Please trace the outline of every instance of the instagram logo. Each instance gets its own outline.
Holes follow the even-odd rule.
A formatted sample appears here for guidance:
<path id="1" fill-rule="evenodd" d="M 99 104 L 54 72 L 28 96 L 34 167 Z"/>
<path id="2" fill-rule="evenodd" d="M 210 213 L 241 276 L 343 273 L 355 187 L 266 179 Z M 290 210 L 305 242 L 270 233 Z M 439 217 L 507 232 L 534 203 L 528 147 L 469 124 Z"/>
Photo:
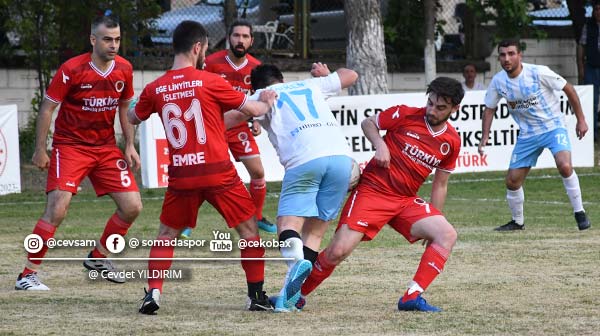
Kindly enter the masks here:
<path id="1" fill-rule="evenodd" d="M 26 236 L 24 240 L 24 246 L 25 250 L 29 253 L 36 253 L 40 251 L 43 247 L 43 240 L 40 235 L 35 234 L 31 234 L 27 236 Z"/>

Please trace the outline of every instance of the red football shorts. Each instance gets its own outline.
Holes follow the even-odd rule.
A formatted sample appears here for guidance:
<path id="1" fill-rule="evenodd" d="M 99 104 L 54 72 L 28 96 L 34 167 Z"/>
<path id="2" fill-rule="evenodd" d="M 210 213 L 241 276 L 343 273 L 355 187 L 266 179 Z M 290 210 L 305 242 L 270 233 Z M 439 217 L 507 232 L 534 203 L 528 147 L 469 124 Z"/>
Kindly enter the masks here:
<path id="1" fill-rule="evenodd" d="M 372 240 L 379 232 L 385 224 L 388 224 L 395 230 L 405 237 L 411 244 L 419 239 L 411 236 L 410 231 L 413 224 L 421 219 L 437 215 L 443 215 L 440 211 L 433 206 L 417 196 L 383 195 L 368 188 L 362 188 L 358 187 L 349 196 L 342 211 L 340 220 L 338 224 L 338 229 L 345 223 L 351 229 L 365 234 L 362 240 Z"/>
<path id="2" fill-rule="evenodd" d="M 52 149 L 48 174 L 46 192 L 58 189 L 76 194 L 78 186 L 86 176 L 88 176 L 98 197 L 113 192 L 135 192 L 140 191 L 122 153 L 118 147 L 96 147 L 58 144 Z"/>
<path id="3" fill-rule="evenodd" d="M 168 189 L 165 195 L 160 219 L 161 223 L 175 229 L 183 229 L 187 227 L 195 228 L 199 208 L 205 200 L 215 207 L 225 220 L 228 226 L 232 228 L 249 219 L 254 216 L 256 211 L 254 203 L 248 191 L 242 182 L 238 178 L 237 182 L 228 188 L 209 189 L 182 191 Z"/>
<path id="4" fill-rule="evenodd" d="M 258 146 L 253 135 L 246 122 L 245 122 L 226 131 L 226 135 L 229 148 L 235 160 L 239 162 L 240 160 L 259 156 L 260 154 Z"/>

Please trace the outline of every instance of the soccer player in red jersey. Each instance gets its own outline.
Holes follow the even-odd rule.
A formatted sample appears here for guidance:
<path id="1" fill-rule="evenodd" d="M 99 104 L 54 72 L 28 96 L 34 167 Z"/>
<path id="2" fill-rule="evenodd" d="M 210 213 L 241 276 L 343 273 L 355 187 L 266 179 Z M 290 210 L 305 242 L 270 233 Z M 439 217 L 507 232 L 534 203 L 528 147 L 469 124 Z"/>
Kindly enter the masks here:
<path id="1" fill-rule="evenodd" d="M 262 62 L 247 53 L 253 43 L 252 25 L 248 22 L 243 20 L 239 20 L 232 23 L 228 32 L 229 50 L 223 50 L 212 54 L 206 57 L 204 70 L 220 75 L 232 85 L 234 89 L 248 95 L 251 90 L 250 74 L 252 70 Z M 231 152 L 235 160 L 243 163 L 250 176 L 250 186 L 249 190 L 256 208 L 256 216 L 259 228 L 272 234 L 277 231 L 276 225 L 270 222 L 264 217 L 262 212 L 267 192 L 263 166 L 260 157 L 260 153 L 254 137 L 260 134 L 261 130 L 260 124 L 254 121 L 250 130 L 246 121 L 226 131 L 227 141 Z M 187 228 L 182 231 L 182 235 L 187 238 L 191 233 L 191 229 Z"/>
<path id="2" fill-rule="evenodd" d="M 197 65 L 203 63 L 208 43 L 207 33 L 202 25 L 194 21 L 184 21 L 176 27 L 173 36 L 174 61 L 172 69 L 145 87 L 134 109 L 129 110 L 129 121 L 135 125 L 149 118 L 152 113 L 157 113 L 161 116 L 169 145 L 170 164 L 168 169 L 169 183 L 160 217 L 160 226 L 157 240 L 163 240 L 165 244 L 152 246 L 149 258 L 167 258 L 167 260 L 150 260 L 148 266 L 151 272 L 170 269 L 175 247 L 167 242 L 177 238 L 185 227 L 195 227 L 199 207 L 206 201 L 213 205 L 224 218 L 230 228 L 235 228 L 241 238 L 249 242 L 248 248 L 241 250 L 241 258 L 262 258 L 265 250 L 256 244 L 260 239 L 256 222 L 254 205 L 251 197 L 238 175 L 228 153 L 223 113 L 235 109 L 252 116 L 266 113 L 274 101 L 275 93 L 271 91 L 262 96 L 260 101 L 247 101 L 244 93 L 234 90 L 230 84 L 219 75 L 196 69 Z M 264 279 L 264 260 L 242 260 L 241 264 L 246 274 L 248 290 L 247 309 L 252 310 L 268 310 L 272 308 L 262 288 Z M 148 278 L 149 289 L 138 311 L 144 314 L 153 314 L 159 307 L 164 278 Z"/>
<path id="3" fill-rule="evenodd" d="M 421 239 L 426 240 L 426 247 L 415 275 L 407 290 L 398 303 L 398 310 L 441 311 L 437 307 L 427 304 L 421 295 L 442 270 L 457 239 L 457 233 L 441 212 L 446 199 L 448 179 L 460 150 L 460 139 L 456 131 L 446 120 L 458 109 L 465 92 L 458 81 L 443 76 L 431 81 L 427 89 L 428 99 L 426 108 L 417 108 L 401 105 L 391 107 L 379 114 L 365 119 L 361 125 L 365 135 L 376 148 L 375 154 L 365 169 L 357 187 L 350 195 L 343 209 L 336 233 L 328 247 L 319 254 L 311 273 L 304 283 L 301 291 L 303 296 L 296 305 L 299 309 L 306 303 L 304 298 L 332 273 L 335 267 L 355 249 L 361 241 L 373 239 L 386 223 L 412 243 Z M 435 170 L 430 203 L 419 197 L 416 192 L 433 170 Z M 383 138 L 379 132 L 386 129 L 387 133 Z"/>
<path id="4" fill-rule="evenodd" d="M 41 250 L 28 253 L 28 262 L 17 280 L 15 288 L 19 290 L 49 290 L 38 278 L 36 271 L 42 262 L 31 258 L 43 258 L 47 251 L 47 240 L 53 237 L 56 230 L 65 217 L 72 197 L 76 194 L 81 181 L 88 175 L 98 196 L 108 195 L 116 202 L 117 210 L 108 221 L 97 246 L 88 256 L 83 266 L 91 270 L 114 270 L 112 263 L 104 258 L 109 254 L 106 245 L 106 239 L 113 234 L 125 235 L 143 207 L 130 167 L 139 168 L 140 162 L 139 156 L 134 147 L 134 129 L 127 121 L 127 108 L 134 94 L 132 85 L 133 75 L 131 63 L 117 55 L 121 39 L 119 23 L 112 17 L 104 16 L 95 19 L 91 26 L 90 42 L 93 48 L 92 52 L 75 57 L 67 61 L 58 69 L 47 91 L 38 116 L 36 128 L 36 147 L 32 160 L 39 169 L 48 169 L 46 210 L 32 231 L 42 239 Z M 123 154 L 116 145 L 114 130 L 114 122 L 117 109 L 126 145 Z M 60 103 L 60 107 L 55 123 L 52 153 L 49 158 L 46 141 L 53 112 Z M 108 280 L 119 283 L 126 281 L 116 272 L 108 272 Z"/>

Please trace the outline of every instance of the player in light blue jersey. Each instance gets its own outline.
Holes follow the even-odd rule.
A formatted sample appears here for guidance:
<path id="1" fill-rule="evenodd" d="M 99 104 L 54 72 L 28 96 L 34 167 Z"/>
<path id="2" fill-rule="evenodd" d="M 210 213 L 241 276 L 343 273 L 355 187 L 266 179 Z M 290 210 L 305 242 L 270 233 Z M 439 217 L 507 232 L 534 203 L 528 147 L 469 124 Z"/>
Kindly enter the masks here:
<path id="1" fill-rule="evenodd" d="M 310 273 L 317 256 L 321 240 L 331 220 L 336 218 L 349 186 L 352 164 L 348 143 L 326 100 L 354 83 L 358 77 L 355 71 L 342 68 L 331 74 L 326 65 L 314 63 L 311 70 L 312 78 L 304 80 L 284 83 L 282 75 L 278 68 L 272 65 L 261 65 L 253 69 L 251 76 L 252 90 L 267 88 L 277 93 L 277 99 L 270 112 L 258 118 L 261 125 L 267 132 L 269 139 L 274 147 L 285 170 L 279 202 L 277 222 L 279 239 L 282 244 L 280 250 L 283 257 L 292 258 L 288 263 L 288 269 L 282 290 L 275 303 L 275 312 L 286 312 L 296 310 L 296 305 L 301 299 L 300 289 L 303 282 Z M 230 124 L 230 116 L 245 118 L 240 112 L 235 111 L 226 113 L 226 125 Z M 248 99 L 258 99 L 258 92 Z"/>
<path id="2" fill-rule="evenodd" d="M 581 190 L 577 175 L 572 166 L 571 155 L 571 146 L 565 124 L 564 117 L 560 112 L 559 101 L 556 91 L 564 91 L 577 119 L 576 133 L 579 140 L 584 137 L 588 129 L 578 96 L 573 86 L 546 66 L 523 63 L 519 40 L 509 39 L 500 42 L 498 46 L 499 61 L 504 70 L 494 76 L 488 88 L 485 99 L 486 108 L 482 118 L 482 139 L 488 139 L 495 111 L 501 98 L 505 98 L 511 115 L 519 126 L 520 132 L 511 159 L 506 179 L 508 205 L 512 213 L 512 220 L 505 224 L 494 229 L 498 231 L 522 230 L 524 226 L 524 216 L 523 212 L 524 194 L 522 186 L 531 167 L 535 166 L 539 156 L 546 147 L 554 156 L 557 168 L 563 179 L 563 183 L 571 203 L 579 230 L 584 230 L 590 228 L 590 222 L 583 207 Z M 479 153 L 483 154 L 486 141 L 479 143 Z"/>

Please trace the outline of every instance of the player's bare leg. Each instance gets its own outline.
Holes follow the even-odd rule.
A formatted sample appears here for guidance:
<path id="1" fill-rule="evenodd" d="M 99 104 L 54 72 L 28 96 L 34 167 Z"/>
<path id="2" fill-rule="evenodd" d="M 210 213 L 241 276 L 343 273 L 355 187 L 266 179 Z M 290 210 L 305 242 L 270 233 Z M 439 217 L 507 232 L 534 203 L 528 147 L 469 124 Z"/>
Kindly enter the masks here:
<path id="1" fill-rule="evenodd" d="M 41 250 L 35 253 L 28 253 L 28 260 L 22 272 L 18 277 L 16 282 L 15 289 L 20 290 L 49 290 L 49 288 L 41 282 L 37 276 L 37 271 L 41 264 L 42 260 L 31 260 L 31 258 L 43 258 L 48 250 L 46 243 L 48 239 L 53 238 L 56 230 L 60 225 L 66 216 L 72 197 L 72 193 L 70 192 L 56 189 L 47 193 L 47 201 L 45 210 L 43 214 L 39 219 L 31 233 L 39 235 L 42 239 L 42 246 Z"/>
<path id="2" fill-rule="evenodd" d="M 90 270 L 95 270 L 100 272 L 105 271 L 113 271 L 117 270 L 110 260 L 105 259 L 110 253 L 106 245 L 108 237 L 114 234 L 118 234 L 122 236 L 126 235 L 133 222 L 142 210 L 142 204 L 139 192 L 113 192 L 108 195 L 114 200 L 117 207 L 116 211 L 108 220 L 96 247 L 88 254 L 88 259 L 83 262 L 84 267 Z M 125 278 L 118 276 L 119 272 L 108 272 L 109 276 L 105 277 L 108 281 L 118 283 L 125 283 Z"/>
<path id="3" fill-rule="evenodd" d="M 413 224 L 410 232 L 411 236 L 425 240 L 427 244 L 416 272 L 407 290 L 399 301 L 398 306 L 398 310 L 410 310 L 417 311 L 438 312 L 442 310 L 437 307 L 429 305 L 421 295 L 442 271 L 446 262 L 457 239 L 457 235 L 456 231 L 444 216 L 438 215 L 421 219 Z"/>
<path id="4" fill-rule="evenodd" d="M 301 290 L 302 297 L 306 296 L 316 289 L 321 283 L 331 275 L 337 265 L 347 258 L 360 243 L 364 235 L 362 232 L 354 231 L 344 224 L 336 232 L 329 245 L 323 251 L 319 253 L 311 273 L 304 283 Z"/>

